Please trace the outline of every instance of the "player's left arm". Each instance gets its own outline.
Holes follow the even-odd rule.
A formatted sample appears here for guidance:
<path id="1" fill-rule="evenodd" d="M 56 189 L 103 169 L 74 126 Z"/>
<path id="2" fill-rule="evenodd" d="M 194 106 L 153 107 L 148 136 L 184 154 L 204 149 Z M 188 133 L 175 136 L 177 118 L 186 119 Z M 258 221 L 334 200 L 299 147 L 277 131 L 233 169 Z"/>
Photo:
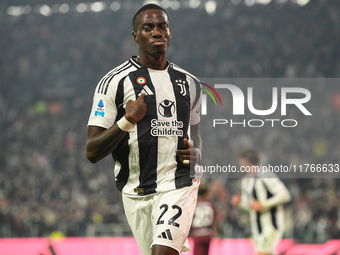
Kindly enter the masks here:
<path id="1" fill-rule="evenodd" d="M 202 142 L 201 135 L 200 137 L 199 130 L 199 123 L 195 125 L 191 125 L 191 140 L 192 138 L 193 145 L 191 145 L 189 141 L 186 138 L 183 140 L 186 147 L 186 149 L 182 149 L 176 150 L 176 154 L 178 155 L 179 159 L 183 164 L 185 166 L 190 167 L 188 166 L 193 166 L 201 160 Z"/>
<path id="2" fill-rule="evenodd" d="M 190 144 L 188 140 L 184 138 L 184 142 L 186 149 L 177 150 L 176 153 L 183 165 L 187 167 L 191 166 L 195 166 L 196 163 L 200 162 L 202 155 L 202 140 L 199 132 L 200 126 L 200 116 L 201 94 L 201 90 L 199 89 L 200 85 L 198 80 L 191 77 L 189 77 L 190 95 L 192 95 L 191 100 L 190 128 L 190 138 L 193 144 Z"/>
<path id="3" fill-rule="evenodd" d="M 193 125 L 190 126 L 191 132 L 191 136 L 193 143 L 193 147 L 195 148 L 196 160 L 197 163 L 200 162 L 201 158 L 202 146 L 202 140 L 199 131 L 200 123 Z"/>
<path id="4" fill-rule="evenodd" d="M 263 209 L 269 209 L 273 207 L 287 203 L 291 200 L 291 195 L 289 191 L 284 184 L 279 178 L 263 178 L 262 181 L 263 181 L 265 186 L 272 195 L 271 197 L 261 202 L 262 207 L 263 205 Z"/>
<path id="5" fill-rule="evenodd" d="M 192 82 L 190 87 L 191 89 L 190 93 L 193 95 L 192 100 L 192 105 L 190 121 L 190 133 L 193 144 L 194 149 L 195 147 L 195 152 L 192 156 L 196 158 L 197 163 L 201 161 L 202 155 L 202 140 L 200 134 L 200 119 L 201 107 L 202 93 L 200 81 L 196 79 L 192 79 Z"/>

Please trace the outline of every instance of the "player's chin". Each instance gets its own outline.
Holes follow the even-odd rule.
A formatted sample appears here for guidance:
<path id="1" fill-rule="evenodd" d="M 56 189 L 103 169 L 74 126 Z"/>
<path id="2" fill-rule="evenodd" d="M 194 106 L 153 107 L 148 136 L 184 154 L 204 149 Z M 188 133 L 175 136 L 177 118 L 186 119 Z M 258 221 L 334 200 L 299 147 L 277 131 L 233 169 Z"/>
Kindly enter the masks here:
<path id="1" fill-rule="evenodd" d="M 157 58 L 158 57 L 161 56 L 165 54 L 167 50 L 167 46 L 166 48 L 164 45 L 160 45 L 162 46 L 156 47 L 154 54 Z"/>

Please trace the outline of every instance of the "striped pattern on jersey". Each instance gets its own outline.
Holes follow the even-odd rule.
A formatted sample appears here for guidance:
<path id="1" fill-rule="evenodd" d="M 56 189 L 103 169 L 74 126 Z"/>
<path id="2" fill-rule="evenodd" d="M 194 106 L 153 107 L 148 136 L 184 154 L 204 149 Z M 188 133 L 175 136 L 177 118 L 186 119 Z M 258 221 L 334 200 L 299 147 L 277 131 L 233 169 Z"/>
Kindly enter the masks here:
<path id="1" fill-rule="evenodd" d="M 98 86 L 97 87 L 97 93 L 105 94 L 106 95 L 110 83 L 115 76 L 118 75 L 124 71 L 127 70 L 133 66 L 137 68 L 140 67 L 133 62 L 134 61 L 129 60 L 129 61 L 114 69 L 104 76 L 100 81 Z"/>
<path id="2" fill-rule="evenodd" d="M 152 70 L 140 65 L 134 57 L 111 71 L 101 79 L 96 89 L 94 100 L 103 100 L 104 105 L 115 104 L 115 122 L 124 116 L 126 103 L 130 100 L 136 100 L 142 93 L 146 94 L 144 101 L 147 106 L 147 112 L 144 118 L 133 127 L 121 141 L 116 150 L 111 153 L 115 161 L 115 173 L 117 189 L 129 196 L 144 195 L 190 186 L 194 177 L 194 169 L 185 168 L 174 152 L 178 149 L 185 149 L 184 138 L 190 139 L 190 124 L 193 117 L 199 118 L 199 107 L 201 91 L 199 81 L 189 73 L 169 62 L 169 67 L 162 71 Z M 111 116 L 107 111 L 105 116 Z M 106 121 L 104 116 L 101 121 Z M 96 125 L 94 121 L 90 125 Z"/>
<path id="3" fill-rule="evenodd" d="M 266 178 L 266 179 L 255 177 L 247 177 L 242 180 L 242 200 L 245 199 L 244 203 L 250 205 L 251 201 L 255 199 L 261 202 L 261 201 L 268 200 L 275 195 L 270 191 L 274 188 L 268 186 L 273 185 L 277 185 L 278 181 L 281 183 L 277 178 Z M 284 227 L 284 213 L 282 205 L 278 205 L 273 207 L 267 211 L 257 212 L 250 210 L 250 216 L 252 231 L 254 235 L 261 235 L 266 228 L 272 228 L 278 231 L 283 231 Z M 282 189 L 286 189 L 283 184 L 282 185 Z"/>

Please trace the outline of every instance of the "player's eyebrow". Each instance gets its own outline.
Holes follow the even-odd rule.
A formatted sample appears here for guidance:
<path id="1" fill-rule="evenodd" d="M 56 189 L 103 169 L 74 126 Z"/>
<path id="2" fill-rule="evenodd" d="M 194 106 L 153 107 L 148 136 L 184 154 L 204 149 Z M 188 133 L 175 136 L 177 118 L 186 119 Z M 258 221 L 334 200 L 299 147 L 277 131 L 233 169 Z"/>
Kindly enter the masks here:
<path id="1" fill-rule="evenodd" d="M 154 23 L 148 22 L 144 23 L 143 22 L 142 26 L 154 26 Z M 158 25 L 164 25 L 164 24 L 168 25 L 169 24 L 165 21 L 161 21 L 163 22 L 159 22 Z"/>
<path id="2" fill-rule="evenodd" d="M 153 26 L 155 24 L 151 23 L 143 23 L 142 26 Z"/>

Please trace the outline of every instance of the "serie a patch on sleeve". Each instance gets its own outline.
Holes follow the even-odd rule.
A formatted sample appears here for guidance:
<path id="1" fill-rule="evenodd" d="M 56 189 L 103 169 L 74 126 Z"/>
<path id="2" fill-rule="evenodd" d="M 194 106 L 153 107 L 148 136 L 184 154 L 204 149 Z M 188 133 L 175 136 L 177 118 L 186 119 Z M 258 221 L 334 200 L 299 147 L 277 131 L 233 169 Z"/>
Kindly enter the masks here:
<path id="1" fill-rule="evenodd" d="M 97 106 L 98 106 L 96 111 L 95 112 L 95 116 L 99 116 L 104 117 L 105 114 L 104 109 L 104 104 L 102 100 L 100 100 Z"/>

